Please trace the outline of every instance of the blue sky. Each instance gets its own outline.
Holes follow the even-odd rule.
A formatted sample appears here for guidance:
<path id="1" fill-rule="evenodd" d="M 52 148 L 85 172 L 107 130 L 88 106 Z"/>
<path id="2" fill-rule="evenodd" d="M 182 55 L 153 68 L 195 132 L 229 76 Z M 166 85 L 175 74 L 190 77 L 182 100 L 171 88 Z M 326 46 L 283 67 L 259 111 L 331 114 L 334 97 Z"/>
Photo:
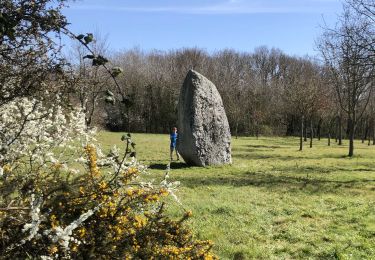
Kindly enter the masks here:
<path id="1" fill-rule="evenodd" d="M 333 25 L 341 11 L 342 5 L 340 0 L 198 0 L 192 0 L 188 1 L 176 0 L 78 0 L 70 5 L 64 12 L 71 24 L 70 29 L 77 34 L 97 31 L 106 36 L 111 50 L 120 50 L 138 47 L 147 51 L 152 49 L 165 50 L 187 47 L 199 47 L 211 52 L 226 48 L 251 52 L 256 47 L 264 45 L 280 49 L 289 54 L 302 56 L 306 54 L 313 56 L 317 54 L 314 45 L 314 41 L 319 35 L 324 21 L 329 25 Z"/>

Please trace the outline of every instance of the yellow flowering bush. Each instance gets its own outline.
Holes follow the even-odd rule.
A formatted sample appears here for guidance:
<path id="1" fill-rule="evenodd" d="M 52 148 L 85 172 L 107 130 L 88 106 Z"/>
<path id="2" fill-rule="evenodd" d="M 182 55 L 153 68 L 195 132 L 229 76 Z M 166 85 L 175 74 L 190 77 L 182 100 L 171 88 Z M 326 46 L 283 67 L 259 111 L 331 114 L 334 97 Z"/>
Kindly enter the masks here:
<path id="1" fill-rule="evenodd" d="M 86 145 L 83 150 L 82 157 L 78 161 L 83 163 L 84 167 L 81 174 L 73 173 L 71 169 L 64 167 L 62 163 L 56 162 L 51 163 L 48 172 L 44 166 L 43 171 L 38 174 L 38 179 L 30 178 L 29 183 L 16 194 L 7 194 L 14 197 L 14 204 L 2 205 L 0 212 L 0 230 L 2 237 L 0 248 L 1 255 L 6 258 L 28 258 L 41 257 L 45 259 L 89 259 L 97 257 L 103 259 L 217 259 L 211 252 L 212 243 L 208 241 L 201 241 L 195 240 L 191 232 L 184 223 L 192 214 L 189 210 L 180 219 L 172 220 L 165 215 L 163 198 L 173 192 L 173 185 L 165 180 L 159 185 L 140 181 L 146 170 L 145 167 L 137 163 L 134 157 L 129 156 L 135 154 L 131 148 L 133 144 L 129 136 L 124 138 L 127 143 L 125 154 L 120 157 L 118 152 L 111 152 L 110 156 L 98 156 L 100 152 L 95 145 Z M 7 173 L 7 178 L 0 181 L 1 189 L 12 183 L 12 175 L 18 170 L 11 170 L 11 166 L 5 165 L 2 170 Z"/>

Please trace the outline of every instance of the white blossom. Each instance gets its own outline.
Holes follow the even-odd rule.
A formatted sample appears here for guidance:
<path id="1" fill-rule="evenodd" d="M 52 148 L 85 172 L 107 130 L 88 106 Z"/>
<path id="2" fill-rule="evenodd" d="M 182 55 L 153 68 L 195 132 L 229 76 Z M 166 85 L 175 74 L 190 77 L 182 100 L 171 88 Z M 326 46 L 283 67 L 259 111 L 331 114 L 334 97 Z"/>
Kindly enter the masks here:
<path id="1" fill-rule="evenodd" d="M 180 182 L 178 181 L 172 182 L 168 182 L 170 170 L 170 164 L 168 163 L 166 168 L 166 172 L 163 181 L 160 183 L 161 187 L 165 188 L 168 192 L 175 200 L 178 204 L 182 205 L 182 204 L 175 192 L 180 185 Z"/>
<path id="2" fill-rule="evenodd" d="M 31 210 L 29 214 L 32 220 L 31 223 L 29 223 L 25 224 L 22 230 L 24 233 L 30 230 L 30 233 L 28 237 L 20 243 L 23 243 L 32 239 L 37 235 L 39 228 L 39 226 L 42 220 L 40 212 L 40 207 L 43 201 L 42 198 L 35 198 L 35 194 L 33 194 L 32 193 L 30 202 Z"/>
<path id="3" fill-rule="evenodd" d="M 39 257 L 43 260 L 53 260 L 53 258 L 49 256 L 43 256 L 45 255 Z"/>
<path id="4" fill-rule="evenodd" d="M 46 106 L 40 101 L 30 98 L 18 98 L 4 106 L 0 106 L 0 165 L 4 165 L 6 162 L 11 164 L 15 162 L 20 158 L 28 157 L 29 159 L 43 167 L 49 168 L 50 164 L 58 163 L 62 154 L 67 148 L 76 153 L 80 149 L 74 149 L 75 145 L 80 143 L 85 145 L 92 140 L 93 131 L 88 132 L 85 124 L 84 113 L 78 109 L 68 110 L 63 108 L 60 104 L 60 99 L 57 95 L 55 103 Z M 58 154 L 53 150 L 57 147 L 61 147 Z"/>
<path id="5" fill-rule="evenodd" d="M 57 242 L 61 244 L 65 249 L 65 250 L 69 251 L 69 243 L 72 241 L 80 245 L 80 241 L 79 241 L 73 237 L 72 236 L 73 231 L 78 227 L 99 209 L 100 206 L 96 206 L 93 210 L 89 210 L 81 215 L 78 219 L 74 221 L 70 224 L 64 228 L 60 227 L 60 226 L 55 228 L 54 230 L 46 230 L 43 234 L 48 235 L 54 232 L 56 234 L 50 235 L 50 236 L 53 242 L 55 243 Z"/>

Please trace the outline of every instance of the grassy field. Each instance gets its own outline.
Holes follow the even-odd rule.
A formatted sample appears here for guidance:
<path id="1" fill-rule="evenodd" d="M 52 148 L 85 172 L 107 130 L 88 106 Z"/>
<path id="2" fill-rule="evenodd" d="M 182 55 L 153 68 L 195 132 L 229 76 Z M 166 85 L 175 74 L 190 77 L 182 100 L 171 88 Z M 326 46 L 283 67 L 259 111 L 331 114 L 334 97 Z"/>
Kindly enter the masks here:
<path id="1" fill-rule="evenodd" d="M 214 251 L 222 259 L 353 259 L 375 259 L 375 146 L 355 142 L 355 158 L 345 157 L 348 149 L 346 145 L 340 146 L 334 143 L 328 148 L 326 140 L 315 141 L 313 149 L 306 146 L 302 152 L 298 151 L 298 138 L 246 138 L 233 139 L 232 148 L 233 164 L 229 166 L 200 168 L 196 167 L 187 167 L 183 162 L 172 162 L 171 179 L 182 182 L 178 194 L 185 208 L 193 210 L 193 215 L 190 224 L 198 238 L 213 240 L 215 244 Z M 152 177 L 156 182 L 162 178 L 169 155 L 169 139 L 167 135 L 141 134 L 134 134 L 133 138 L 137 145 L 138 159 L 149 166 Z M 105 149 L 114 144 L 121 145 L 119 133 L 101 132 L 98 138 Z M 170 203 L 168 210 L 173 217 L 183 214 L 177 203 Z"/>

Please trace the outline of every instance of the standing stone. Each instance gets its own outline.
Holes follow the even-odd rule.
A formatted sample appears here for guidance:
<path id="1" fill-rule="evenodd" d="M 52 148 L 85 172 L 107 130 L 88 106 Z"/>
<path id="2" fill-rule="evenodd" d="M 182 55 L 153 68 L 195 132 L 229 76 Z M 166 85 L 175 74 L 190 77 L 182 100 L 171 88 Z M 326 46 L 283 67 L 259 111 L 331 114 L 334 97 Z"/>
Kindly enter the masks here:
<path id="1" fill-rule="evenodd" d="M 229 125 L 220 94 L 214 84 L 202 75 L 191 69 L 186 77 L 180 92 L 178 108 L 178 151 L 187 164 L 199 166 L 218 165 L 231 163 L 231 137 Z"/>

